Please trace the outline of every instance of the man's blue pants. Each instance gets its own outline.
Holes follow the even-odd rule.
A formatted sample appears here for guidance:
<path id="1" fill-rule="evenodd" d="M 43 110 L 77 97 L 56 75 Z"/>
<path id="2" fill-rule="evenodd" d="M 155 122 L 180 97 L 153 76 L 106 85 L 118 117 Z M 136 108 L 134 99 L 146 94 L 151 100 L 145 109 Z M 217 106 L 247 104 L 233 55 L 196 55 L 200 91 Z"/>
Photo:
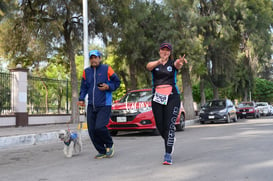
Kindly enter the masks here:
<path id="1" fill-rule="evenodd" d="M 99 153 L 104 154 L 106 153 L 106 148 L 111 148 L 113 144 L 113 141 L 111 136 L 106 126 L 109 122 L 111 111 L 111 106 L 95 107 L 94 109 L 93 105 L 88 105 L 87 110 L 87 123 L 89 135 L 92 142 L 94 146 Z"/>

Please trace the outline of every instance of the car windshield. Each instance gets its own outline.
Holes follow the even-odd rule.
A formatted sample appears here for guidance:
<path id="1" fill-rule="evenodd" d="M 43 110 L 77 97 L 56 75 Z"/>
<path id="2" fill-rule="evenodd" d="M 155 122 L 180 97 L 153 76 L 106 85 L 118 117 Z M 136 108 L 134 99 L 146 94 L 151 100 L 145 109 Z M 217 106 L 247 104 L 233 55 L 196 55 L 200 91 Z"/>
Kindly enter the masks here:
<path id="1" fill-rule="evenodd" d="M 267 106 L 267 104 L 265 103 L 257 103 L 257 106 Z"/>
<path id="2" fill-rule="evenodd" d="M 128 102 L 147 102 L 152 100 L 152 91 L 139 91 L 137 92 L 130 92 L 125 95 L 119 102 L 121 103 Z"/>
<path id="3" fill-rule="evenodd" d="M 240 108 L 245 107 L 252 107 L 253 105 L 253 103 L 249 102 L 245 102 L 247 103 L 241 103 L 237 106 Z"/>
<path id="4" fill-rule="evenodd" d="M 204 106 L 208 108 L 213 107 L 225 107 L 226 105 L 225 106 L 225 101 L 221 100 L 217 100 L 213 101 L 210 101 Z"/>

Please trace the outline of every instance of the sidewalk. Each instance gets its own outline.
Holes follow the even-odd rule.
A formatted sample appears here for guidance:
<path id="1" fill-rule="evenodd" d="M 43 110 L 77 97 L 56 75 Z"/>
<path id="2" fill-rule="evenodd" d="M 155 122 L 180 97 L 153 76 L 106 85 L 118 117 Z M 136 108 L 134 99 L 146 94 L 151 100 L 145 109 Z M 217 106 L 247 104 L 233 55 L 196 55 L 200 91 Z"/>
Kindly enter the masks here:
<path id="1" fill-rule="evenodd" d="M 77 124 L 49 124 L 51 125 L 32 126 L 20 127 L 16 127 L 0 128 L 0 149 L 7 148 L 14 146 L 33 145 L 49 142 L 55 142 L 59 141 L 58 134 L 61 129 L 68 129 L 68 128 L 73 131 L 77 130 Z M 86 129 L 82 129 L 82 135 L 85 136 L 88 134 Z"/>
<path id="2" fill-rule="evenodd" d="M 57 142 L 59 141 L 58 134 L 61 129 L 69 129 L 75 132 L 78 128 L 78 124 L 51 124 L 49 125 L 36 126 L 18 127 L 0 128 L 0 149 L 8 148 L 11 147 L 15 146 L 32 145 L 40 144 L 50 142 Z M 86 129 L 86 123 L 83 123 L 82 136 L 84 137 L 88 136 L 88 133 Z M 186 123 L 186 128 L 187 130 L 187 126 L 191 125 L 196 124 L 197 120 L 187 120 Z"/>

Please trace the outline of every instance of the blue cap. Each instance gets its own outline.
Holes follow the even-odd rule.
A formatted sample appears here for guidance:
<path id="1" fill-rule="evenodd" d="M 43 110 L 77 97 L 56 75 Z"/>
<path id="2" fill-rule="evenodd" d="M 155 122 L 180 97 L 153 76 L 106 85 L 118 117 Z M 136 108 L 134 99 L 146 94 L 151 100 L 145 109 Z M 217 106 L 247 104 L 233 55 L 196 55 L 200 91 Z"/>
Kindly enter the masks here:
<path id="1" fill-rule="evenodd" d="M 101 57 L 102 54 L 97 50 L 91 50 L 89 53 L 89 58 L 93 55 L 97 57 Z"/>

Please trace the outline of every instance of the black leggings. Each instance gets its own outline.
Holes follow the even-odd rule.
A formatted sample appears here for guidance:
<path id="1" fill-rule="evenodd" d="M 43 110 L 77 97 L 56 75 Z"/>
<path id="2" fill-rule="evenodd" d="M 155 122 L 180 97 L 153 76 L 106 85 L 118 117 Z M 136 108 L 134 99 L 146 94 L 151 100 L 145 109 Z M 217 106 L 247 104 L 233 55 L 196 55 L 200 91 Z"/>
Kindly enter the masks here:
<path id="1" fill-rule="evenodd" d="M 173 148 L 175 140 L 175 124 L 180 108 L 180 95 L 178 94 L 171 94 L 169 96 L 167 105 L 163 105 L 152 101 L 152 108 L 156 123 L 157 128 L 161 136 L 163 137 L 165 146 L 165 152 L 170 154 L 173 152 Z"/>

